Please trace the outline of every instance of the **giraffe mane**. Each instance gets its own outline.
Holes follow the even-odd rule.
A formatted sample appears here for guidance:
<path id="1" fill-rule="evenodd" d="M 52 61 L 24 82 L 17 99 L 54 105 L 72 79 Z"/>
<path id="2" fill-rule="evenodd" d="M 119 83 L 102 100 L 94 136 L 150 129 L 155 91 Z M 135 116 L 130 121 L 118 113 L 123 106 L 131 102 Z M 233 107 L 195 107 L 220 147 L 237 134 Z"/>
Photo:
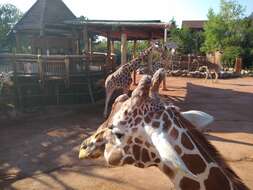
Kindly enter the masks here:
<path id="1" fill-rule="evenodd" d="M 175 119 L 177 120 L 181 127 L 187 129 L 187 133 L 196 145 L 199 150 L 203 155 L 206 159 L 211 159 L 211 161 L 215 161 L 226 175 L 231 180 L 233 188 L 236 190 L 249 190 L 249 188 L 245 185 L 241 179 L 232 169 L 226 162 L 224 158 L 220 153 L 206 138 L 199 130 L 181 115 L 177 110 L 173 110 L 173 111 L 175 115 Z"/>

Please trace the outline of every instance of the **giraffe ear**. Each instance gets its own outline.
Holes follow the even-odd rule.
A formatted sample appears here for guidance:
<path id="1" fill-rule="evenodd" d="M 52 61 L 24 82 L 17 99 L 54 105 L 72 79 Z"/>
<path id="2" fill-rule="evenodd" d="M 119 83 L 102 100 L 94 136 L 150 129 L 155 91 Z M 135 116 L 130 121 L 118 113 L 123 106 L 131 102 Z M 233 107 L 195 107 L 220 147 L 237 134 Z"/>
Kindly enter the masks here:
<path id="1" fill-rule="evenodd" d="M 143 76 L 139 83 L 137 87 L 133 92 L 131 98 L 132 102 L 135 104 L 139 105 L 141 103 L 149 97 L 149 90 L 151 86 L 151 77 L 147 75 L 146 75 L 144 76 Z"/>
<path id="2" fill-rule="evenodd" d="M 197 129 L 202 130 L 214 121 L 214 117 L 206 113 L 201 111 L 191 110 L 192 111 L 182 112 L 181 111 L 181 115 L 196 127 Z"/>

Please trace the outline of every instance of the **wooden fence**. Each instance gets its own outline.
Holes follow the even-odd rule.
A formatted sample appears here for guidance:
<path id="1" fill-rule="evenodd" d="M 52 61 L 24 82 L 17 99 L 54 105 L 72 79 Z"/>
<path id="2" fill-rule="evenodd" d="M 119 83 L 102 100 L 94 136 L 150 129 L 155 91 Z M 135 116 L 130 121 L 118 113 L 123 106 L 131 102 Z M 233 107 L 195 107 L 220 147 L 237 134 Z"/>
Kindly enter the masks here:
<path id="1" fill-rule="evenodd" d="M 108 57 L 104 54 L 95 53 L 92 55 L 57 55 L 45 56 L 26 54 L 0 54 L 0 72 L 13 72 L 14 85 L 15 89 L 16 104 L 21 107 L 42 105 L 61 104 L 68 104 L 94 102 L 103 95 L 104 91 L 101 82 L 106 76 L 109 73 L 114 69 L 113 66 L 114 57 L 111 57 L 110 64 L 108 64 Z"/>

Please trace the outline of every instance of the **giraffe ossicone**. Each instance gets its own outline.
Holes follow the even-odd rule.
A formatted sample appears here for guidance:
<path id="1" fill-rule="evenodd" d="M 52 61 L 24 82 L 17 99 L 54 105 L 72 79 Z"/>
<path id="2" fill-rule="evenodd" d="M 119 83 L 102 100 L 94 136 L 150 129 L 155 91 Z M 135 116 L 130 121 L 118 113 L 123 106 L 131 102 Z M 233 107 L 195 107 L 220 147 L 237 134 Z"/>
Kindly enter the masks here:
<path id="1" fill-rule="evenodd" d="M 248 190 L 241 180 L 226 163 L 222 157 L 214 147 L 206 139 L 203 134 L 198 131 L 195 126 L 182 115 L 178 108 L 159 99 L 159 95 L 155 98 L 149 95 L 152 84 L 150 78 L 146 76 L 142 78 L 137 87 L 133 92 L 131 97 L 124 95 L 118 98 L 113 105 L 112 111 L 109 117 L 93 135 L 84 141 L 80 148 L 79 157 L 92 159 L 96 157 L 104 155 L 108 164 L 118 166 L 129 164 L 142 168 L 156 166 L 171 179 L 176 189 L 183 190 L 214 190 L 218 189 L 227 190 Z"/>

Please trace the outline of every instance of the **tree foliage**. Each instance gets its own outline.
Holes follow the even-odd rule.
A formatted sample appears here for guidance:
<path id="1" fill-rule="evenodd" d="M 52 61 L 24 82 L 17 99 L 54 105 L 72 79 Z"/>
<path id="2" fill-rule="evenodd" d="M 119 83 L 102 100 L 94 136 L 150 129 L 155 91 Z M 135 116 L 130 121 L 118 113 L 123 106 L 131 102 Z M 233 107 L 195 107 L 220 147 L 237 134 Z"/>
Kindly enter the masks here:
<path id="1" fill-rule="evenodd" d="M 244 24 L 243 19 L 245 8 L 243 7 L 234 0 L 220 0 L 220 11 L 216 14 L 211 8 L 207 14 L 208 20 L 204 27 L 204 31 L 205 41 L 203 45 L 202 50 L 206 52 L 223 51 L 226 47 L 231 46 L 240 46 L 242 42 L 242 38 L 244 30 Z"/>
<path id="2" fill-rule="evenodd" d="M 15 5 L 9 4 L 0 4 L 0 43 L 0 50 L 4 48 L 4 47 L 9 45 L 8 42 L 9 44 L 7 37 L 8 32 L 9 32 L 16 22 L 20 19 L 22 15 L 21 11 L 14 6 Z"/>
<path id="3" fill-rule="evenodd" d="M 174 42 L 178 45 L 178 50 L 180 53 L 187 54 L 193 54 L 191 53 L 199 54 L 201 45 L 202 44 L 204 39 L 203 37 L 203 33 L 200 31 L 193 31 L 187 28 L 175 28 L 171 30 L 171 38 L 170 40 Z"/>

